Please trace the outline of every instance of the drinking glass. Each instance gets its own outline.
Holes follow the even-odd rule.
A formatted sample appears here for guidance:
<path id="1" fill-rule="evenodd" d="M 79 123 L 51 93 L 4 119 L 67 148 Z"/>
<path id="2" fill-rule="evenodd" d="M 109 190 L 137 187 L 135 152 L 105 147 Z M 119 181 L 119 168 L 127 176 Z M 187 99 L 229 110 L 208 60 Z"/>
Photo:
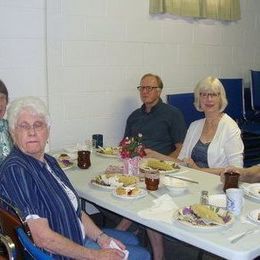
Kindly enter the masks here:
<path id="1" fill-rule="evenodd" d="M 240 174 L 239 174 L 235 172 L 226 172 L 224 173 L 225 179 L 223 191 L 226 192 L 227 189 L 232 188 L 238 188 L 238 182 Z"/>

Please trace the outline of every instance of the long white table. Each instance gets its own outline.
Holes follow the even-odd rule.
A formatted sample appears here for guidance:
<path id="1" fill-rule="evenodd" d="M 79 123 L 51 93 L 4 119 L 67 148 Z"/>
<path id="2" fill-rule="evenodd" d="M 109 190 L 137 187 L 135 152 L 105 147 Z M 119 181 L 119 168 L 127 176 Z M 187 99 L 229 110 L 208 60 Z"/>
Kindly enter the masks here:
<path id="1" fill-rule="evenodd" d="M 149 194 L 144 198 L 132 200 L 126 200 L 117 198 L 112 195 L 111 190 L 104 189 L 97 187 L 90 183 L 90 180 L 99 174 L 103 173 L 107 166 L 112 165 L 118 165 L 122 163 L 118 159 L 106 158 L 93 154 L 91 156 L 91 167 L 86 170 L 81 170 L 76 166 L 71 169 L 66 171 L 67 175 L 80 196 L 88 201 L 146 226 L 202 249 L 227 259 L 237 259 L 242 260 L 253 259 L 260 255 L 260 232 L 248 235 L 235 244 L 231 244 L 227 238 L 231 236 L 253 228 L 260 228 L 260 226 L 254 226 L 249 223 L 242 223 L 239 216 L 230 227 L 224 229 L 222 228 L 216 231 L 205 231 L 198 229 L 186 227 L 177 222 L 169 224 L 159 221 L 146 220 L 138 216 L 137 212 L 142 209 L 152 206 L 154 198 Z M 180 207 L 186 206 L 199 202 L 201 190 L 208 190 L 210 194 L 217 194 L 222 193 L 223 186 L 220 181 L 218 176 L 185 168 L 187 171 L 183 173 L 183 176 L 199 181 L 199 185 L 195 184 L 189 184 L 189 192 L 178 196 L 174 196 L 175 203 Z M 260 208 L 260 203 L 251 199 L 245 198 L 245 204 L 243 209 L 242 216 L 246 216 L 251 210 Z M 159 190 L 154 193 L 158 196 L 168 193 L 166 187 L 160 186 Z"/>

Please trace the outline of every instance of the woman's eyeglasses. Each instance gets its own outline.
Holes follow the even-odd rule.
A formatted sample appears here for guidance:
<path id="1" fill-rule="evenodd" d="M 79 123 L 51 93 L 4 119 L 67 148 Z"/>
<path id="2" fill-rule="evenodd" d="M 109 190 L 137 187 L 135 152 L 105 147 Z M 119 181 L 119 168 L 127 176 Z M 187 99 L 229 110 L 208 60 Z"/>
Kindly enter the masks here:
<path id="1" fill-rule="evenodd" d="M 213 99 L 218 97 L 220 94 L 221 93 L 211 93 L 201 92 L 200 95 L 202 98 L 209 98 L 209 97 Z"/>
<path id="2" fill-rule="evenodd" d="M 141 91 L 139 92 L 146 90 L 148 92 L 150 92 L 154 89 L 160 88 L 159 87 L 145 86 L 139 86 L 138 85 L 137 90 Z"/>
<path id="3" fill-rule="evenodd" d="M 32 125 L 31 125 L 27 123 L 22 123 L 17 125 L 18 128 L 24 131 L 28 132 L 32 129 L 37 132 L 41 131 L 46 127 L 46 123 L 45 123 L 41 121 L 37 121 Z"/>

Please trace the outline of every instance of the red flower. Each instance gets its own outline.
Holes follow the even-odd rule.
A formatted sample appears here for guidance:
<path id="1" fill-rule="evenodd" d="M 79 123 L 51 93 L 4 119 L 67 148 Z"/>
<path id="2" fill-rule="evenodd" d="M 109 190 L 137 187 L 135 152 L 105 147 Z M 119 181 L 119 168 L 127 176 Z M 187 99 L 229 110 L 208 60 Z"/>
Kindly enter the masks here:
<path id="1" fill-rule="evenodd" d="M 123 139 L 120 143 L 120 154 L 121 158 L 132 158 L 137 156 L 142 157 L 143 157 L 146 155 L 144 150 L 145 148 L 143 144 L 141 143 L 142 137 L 141 133 L 140 135 L 139 133 L 138 136 L 134 137 L 127 137 Z"/>

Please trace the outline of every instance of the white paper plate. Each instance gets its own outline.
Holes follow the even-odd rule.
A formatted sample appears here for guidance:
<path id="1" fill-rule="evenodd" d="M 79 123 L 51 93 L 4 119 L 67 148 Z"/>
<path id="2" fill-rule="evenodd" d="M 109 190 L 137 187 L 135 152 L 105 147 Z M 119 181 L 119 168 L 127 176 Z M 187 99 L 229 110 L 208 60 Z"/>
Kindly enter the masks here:
<path id="1" fill-rule="evenodd" d="M 117 198 L 130 200 L 133 199 L 138 199 L 146 196 L 147 195 L 147 191 L 143 189 L 140 189 L 140 193 L 136 195 L 119 195 L 117 194 L 115 188 L 112 192 L 113 196 L 117 197 Z"/>
<path id="2" fill-rule="evenodd" d="M 243 190 L 246 196 L 247 196 L 256 200 L 260 201 L 260 183 L 251 184 L 247 184 L 245 183 L 240 186 Z"/>
<path id="3" fill-rule="evenodd" d="M 209 199 L 209 204 L 214 206 L 222 208 L 226 208 L 226 202 L 227 204 L 226 195 L 224 194 L 213 194 L 215 195 L 210 195 L 208 199 Z"/>
<path id="4" fill-rule="evenodd" d="M 260 213 L 260 209 L 256 209 L 254 210 L 250 212 L 249 211 L 248 217 L 249 219 L 258 224 L 260 224 L 260 220 L 258 220 L 258 217 Z"/>
<path id="5" fill-rule="evenodd" d="M 59 161 L 59 156 L 63 153 L 58 153 L 60 154 L 54 154 L 52 155 L 57 161 L 62 170 L 67 170 L 72 168 L 76 166 L 77 162 L 76 164 L 75 159 L 72 159 L 72 158 L 76 158 L 72 156 L 74 155 L 72 154 L 66 153 L 71 159 L 70 160 L 66 160 L 71 164 L 67 166 L 68 165 L 64 164 L 60 159 Z"/>
<path id="6" fill-rule="evenodd" d="M 147 166 L 148 162 L 149 159 L 145 159 L 140 162 L 140 167 L 138 167 L 142 170 L 149 169 L 151 169 L 151 168 Z M 164 174 L 170 173 L 177 172 L 181 169 L 179 168 L 174 168 L 171 170 L 165 170 L 167 171 L 161 170 L 158 172 L 162 173 L 166 173 Z M 174 162 L 172 161 L 165 161 L 165 162 L 170 164 L 174 164 Z M 151 159 L 149 160 L 154 160 L 152 159 Z"/>
<path id="7" fill-rule="evenodd" d="M 75 167 L 75 163 L 74 163 L 71 165 L 67 166 L 63 166 L 59 163 L 60 166 L 62 170 L 68 170 L 74 167 Z"/>
<path id="8" fill-rule="evenodd" d="M 91 184 L 92 184 L 97 187 L 108 190 L 112 190 L 123 185 L 123 184 L 118 186 L 104 185 L 101 184 L 96 182 L 95 180 L 91 180 Z"/>
<path id="9" fill-rule="evenodd" d="M 260 199 L 260 183 L 255 183 L 257 184 L 251 184 L 248 186 L 248 190 L 250 194 L 253 194 L 251 195 L 257 198 Z"/>
<path id="10" fill-rule="evenodd" d="M 118 158 L 119 156 L 119 154 L 107 154 L 97 151 L 96 150 L 96 155 L 103 157 L 110 158 Z"/>
<path id="11" fill-rule="evenodd" d="M 223 209 L 219 209 L 226 213 L 230 217 L 229 221 L 224 224 L 218 225 L 204 225 L 194 224 L 185 220 L 181 219 L 178 219 L 179 211 L 181 211 L 185 208 L 188 208 L 186 207 L 179 209 L 176 213 L 175 220 L 182 225 L 193 229 L 204 231 L 213 231 L 221 229 L 225 229 L 231 225 L 235 220 L 234 215 Z"/>
<path id="12" fill-rule="evenodd" d="M 64 153 L 60 152 L 62 153 L 53 154 L 53 158 L 54 157 L 58 160 L 60 155 L 63 154 L 65 154 L 69 156 L 70 157 L 70 161 L 74 161 L 77 160 L 78 155 L 76 154 L 78 153 L 66 153 L 68 152 Z"/>
<path id="13" fill-rule="evenodd" d="M 100 188 L 107 189 L 115 189 L 115 188 L 123 186 L 124 184 L 123 182 L 119 182 L 117 178 L 113 178 L 113 177 L 108 178 L 107 179 L 106 174 L 100 174 L 94 179 L 91 180 L 91 183 L 96 186 Z M 95 179 L 99 177 L 101 177 L 101 178 L 107 185 L 101 183 L 96 181 L 97 180 Z M 132 185 L 137 184 L 138 180 L 138 178 L 135 179 L 136 182 L 130 182 Z M 127 177 L 126 175 L 122 174 L 114 174 L 119 176 L 121 175 Z"/>

